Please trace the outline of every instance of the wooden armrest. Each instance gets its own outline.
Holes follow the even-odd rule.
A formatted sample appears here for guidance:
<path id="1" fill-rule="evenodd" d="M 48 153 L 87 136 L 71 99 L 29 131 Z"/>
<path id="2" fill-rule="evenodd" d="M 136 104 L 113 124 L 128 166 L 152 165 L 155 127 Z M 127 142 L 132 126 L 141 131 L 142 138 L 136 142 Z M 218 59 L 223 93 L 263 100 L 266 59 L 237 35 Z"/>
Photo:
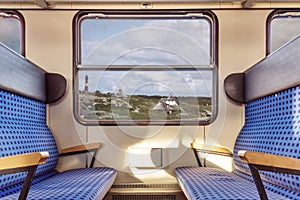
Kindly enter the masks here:
<path id="1" fill-rule="evenodd" d="M 288 170 L 300 170 L 300 159 L 288 157 L 286 156 L 281 156 L 267 153 L 248 151 L 242 150 L 237 153 L 243 162 L 247 162 L 249 164 L 255 165 L 272 167 L 285 169 Z"/>
<path id="2" fill-rule="evenodd" d="M 85 153 L 89 151 L 94 151 L 94 154 L 91 161 L 90 167 L 92 167 L 94 164 L 95 158 L 98 150 L 102 145 L 102 143 L 98 142 L 97 143 L 85 144 L 76 146 L 63 149 L 59 155 L 62 156 L 66 156 L 78 154 L 83 153 Z"/>
<path id="3" fill-rule="evenodd" d="M 49 157 L 49 153 L 47 152 L 36 152 L 32 153 L 22 154 L 10 156 L 0 158 L 0 175 L 15 173 L 22 172 L 27 172 L 27 175 L 25 179 L 19 196 L 19 200 L 26 200 L 27 195 L 29 191 L 35 172 L 39 164 L 45 164 L 48 157 Z"/>
<path id="4" fill-rule="evenodd" d="M 0 170 L 3 170 L 20 168 L 33 166 L 41 164 L 45 164 L 48 157 L 49 157 L 49 153 L 47 152 L 36 152 L 32 153 L 22 154 L 10 156 L 0 158 Z"/>
<path id="5" fill-rule="evenodd" d="M 191 147 L 192 149 L 196 149 L 198 151 L 211 154 L 217 154 L 231 156 L 233 155 L 231 151 L 228 148 L 217 146 L 206 145 L 202 143 L 197 143 L 193 142 L 192 144 L 191 142 Z"/>
<path id="6" fill-rule="evenodd" d="M 265 191 L 263 183 L 259 173 L 258 170 L 268 171 L 275 172 L 279 172 L 289 174 L 293 174 L 300 175 L 300 159 L 288 157 L 286 156 L 281 156 L 267 153 L 248 151 L 242 150 L 238 152 L 238 154 L 242 161 L 247 163 L 251 172 L 253 178 L 255 183 L 261 199 L 266 200 L 268 199 L 266 191 Z"/>
<path id="7" fill-rule="evenodd" d="M 75 153 L 78 152 L 78 153 L 85 152 L 91 150 L 95 150 L 99 149 L 102 145 L 103 144 L 99 142 L 97 143 L 85 144 L 76 146 L 63 149 L 60 154 L 62 155 L 63 154 Z"/>

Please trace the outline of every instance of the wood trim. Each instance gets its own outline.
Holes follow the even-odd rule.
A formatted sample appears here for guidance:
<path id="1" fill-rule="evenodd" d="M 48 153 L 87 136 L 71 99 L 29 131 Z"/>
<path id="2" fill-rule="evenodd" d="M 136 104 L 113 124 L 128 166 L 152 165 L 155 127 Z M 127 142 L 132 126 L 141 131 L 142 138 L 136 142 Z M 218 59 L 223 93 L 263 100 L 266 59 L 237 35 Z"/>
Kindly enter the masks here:
<path id="1" fill-rule="evenodd" d="M 272 167 L 285 169 L 290 170 L 300 170 L 300 159 L 288 157 L 286 156 L 281 156 L 267 153 L 248 151 L 242 150 L 237 153 L 243 162 L 247 162 L 248 164 L 264 166 L 268 166 Z"/>
<path id="2" fill-rule="evenodd" d="M 196 149 L 197 151 L 206 152 L 204 153 L 219 154 L 227 154 L 231 156 L 232 156 L 232 152 L 227 148 L 219 146 L 215 146 L 207 145 L 206 144 L 193 142 L 192 144 L 191 142 L 191 147 L 192 149 Z"/>
<path id="3" fill-rule="evenodd" d="M 48 157 L 49 157 L 49 153 L 47 152 L 34 152 L 36 153 L 31 153 L 15 155 L 11 156 L 3 157 L 0 158 L 0 170 L 6 170 L 20 168 L 28 167 L 37 165 L 41 164 L 45 164 Z"/>
<path id="4" fill-rule="evenodd" d="M 29 191 L 31 186 L 34 175 L 39 164 L 45 164 L 48 157 L 49 157 L 49 153 L 47 152 L 35 152 L 33 153 L 21 154 L 17 155 L 2 157 L 0 159 L 0 175 L 16 173 L 21 172 L 28 172 L 23 184 L 22 189 L 20 193 L 19 200 L 26 200 Z"/>
<path id="5" fill-rule="evenodd" d="M 97 143 L 85 144 L 75 146 L 63 149 L 60 153 L 61 155 L 64 154 L 79 152 L 91 150 L 95 150 L 100 148 L 102 145 L 102 143 L 98 142 Z"/>
<path id="6" fill-rule="evenodd" d="M 95 143 L 79 145 L 63 149 L 59 155 L 60 156 L 66 156 L 75 155 L 83 153 L 88 153 L 86 152 L 90 151 L 94 152 L 94 154 L 91 161 L 90 166 L 90 168 L 92 168 L 94 164 L 95 158 L 97 154 L 98 151 L 102 145 L 102 143 L 99 142 Z"/>
<path id="7" fill-rule="evenodd" d="M 289 156 L 283 156 L 266 153 L 242 150 L 237 153 L 242 161 L 247 163 L 249 167 L 258 191 L 260 196 L 260 199 L 264 200 L 268 199 L 262 180 L 258 171 L 258 170 L 276 172 L 284 173 L 289 174 L 293 174 L 300 175 L 300 159 L 288 157 Z"/>

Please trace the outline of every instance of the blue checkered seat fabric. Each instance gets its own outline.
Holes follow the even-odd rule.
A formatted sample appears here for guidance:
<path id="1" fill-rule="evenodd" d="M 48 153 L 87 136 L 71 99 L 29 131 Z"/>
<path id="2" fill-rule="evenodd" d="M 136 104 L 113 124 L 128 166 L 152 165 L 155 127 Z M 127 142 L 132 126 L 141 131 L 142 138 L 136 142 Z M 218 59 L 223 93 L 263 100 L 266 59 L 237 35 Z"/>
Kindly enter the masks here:
<path id="1" fill-rule="evenodd" d="M 98 199 L 106 193 L 116 177 L 116 170 L 109 168 L 99 168 L 79 169 L 67 171 L 60 173 L 55 170 L 58 159 L 58 152 L 56 144 L 52 134 L 46 124 L 46 105 L 38 101 L 26 98 L 0 89 L 0 157 L 35 152 L 48 151 L 50 156 L 45 164 L 38 166 L 29 194 L 27 199 Z M 17 199 L 23 184 L 26 176 L 26 172 L 21 173 L 0 175 L 0 199 Z"/>
<path id="2" fill-rule="evenodd" d="M 180 167 L 175 170 L 177 179 L 184 192 L 189 200 L 218 199 L 222 199 L 226 200 L 233 199 L 260 199 L 259 195 L 256 188 L 255 184 L 240 177 L 232 173 L 217 168 L 195 167 Z M 270 199 L 278 200 L 283 199 L 290 199 L 275 193 L 271 191 L 267 190 L 267 194 Z"/>
<path id="3" fill-rule="evenodd" d="M 300 86 L 291 88 L 285 90 L 251 102 L 246 105 L 246 122 L 237 139 L 235 144 L 234 151 L 235 174 L 248 179 L 247 177 L 250 173 L 247 163 L 241 161 L 237 154 L 238 150 L 248 150 L 286 156 L 300 159 Z M 265 172 L 260 172 L 261 177 L 265 180 L 265 188 L 287 197 L 294 199 L 300 199 L 300 176 L 288 174 Z"/>
<path id="4" fill-rule="evenodd" d="M 247 103 L 246 108 L 246 117 L 245 124 L 236 141 L 234 149 L 234 159 L 235 169 L 233 173 L 228 173 L 222 170 L 209 168 L 181 167 L 175 170 L 176 176 L 186 195 L 191 199 L 260 199 L 255 186 L 249 169 L 247 163 L 243 163 L 236 153 L 240 150 L 248 150 L 268 153 L 291 157 L 300 159 L 300 85 Z M 296 175 L 286 174 L 271 172 L 260 172 L 263 182 L 265 188 L 269 199 L 300 199 L 300 176 Z"/>
<path id="5" fill-rule="evenodd" d="M 115 174 L 115 169 L 110 168 L 101 167 L 103 168 L 93 168 L 81 169 L 69 170 L 61 173 L 57 173 L 54 175 L 46 179 L 38 184 L 33 184 L 30 189 L 27 199 L 42 200 L 61 200 L 65 199 L 72 200 L 102 199 L 108 190 L 107 185 L 111 185 L 113 182 Z M 1 199 L 5 200 L 18 199 L 19 193 L 20 192 L 9 194 Z"/>

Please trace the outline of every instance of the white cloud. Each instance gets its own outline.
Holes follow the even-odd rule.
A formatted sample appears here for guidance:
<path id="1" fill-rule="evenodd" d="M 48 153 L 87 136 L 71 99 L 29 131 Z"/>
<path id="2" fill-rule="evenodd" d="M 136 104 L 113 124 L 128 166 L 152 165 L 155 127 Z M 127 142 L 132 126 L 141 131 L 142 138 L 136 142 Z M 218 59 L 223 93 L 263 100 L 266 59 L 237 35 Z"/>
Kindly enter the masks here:
<path id="1" fill-rule="evenodd" d="M 300 34 L 300 18 L 296 17 L 294 18 L 278 18 L 272 21 L 271 28 L 272 47 L 272 51 L 276 50 L 277 49 L 286 43 Z"/>
<path id="2" fill-rule="evenodd" d="M 84 60 L 84 64 L 111 64 L 123 57 L 127 57 L 127 62 L 129 62 L 130 55 L 134 52 L 146 52 L 150 49 L 146 58 L 153 58 L 153 60 L 163 60 L 165 56 L 164 52 L 169 52 L 169 54 L 179 58 L 178 61 L 185 61 L 184 64 L 188 62 L 192 64 L 208 64 L 210 59 L 208 54 L 209 50 L 209 37 L 208 35 L 209 31 L 203 29 L 208 28 L 206 24 L 199 20 L 195 21 L 183 20 L 185 21 L 154 20 L 143 25 L 139 28 L 121 32 L 111 36 L 101 43 L 101 41 L 98 42 L 94 41 L 95 46 L 88 56 Z M 145 56 L 131 60 L 135 64 L 143 64 Z M 164 64 L 168 64 L 166 59 Z"/>
<path id="3" fill-rule="evenodd" d="M 7 46 L 11 48 L 17 52 L 20 52 L 20 26 L 19 21 L 13 18 L 5 18 L 0 20 L 0 42 L 4 43 Z"/>
<path id="4" fill-rule="evenodd" d="M 175 96 L 211 96 L 212 92 L 212 72 L 207 71 L 203 72 L 195 71 L 177 71 L 174 70 L 170 71 L 112 71 L 105 71 L 104 73 L 98 72 L 80 72 L 79 80 L 81 91 L 84 87 L 84 79 L 85 75 L 89 75 L 89 91 L 94 93 L 95 89 L 105 93 L 110 92 L 116 92 L 118 89 L 122 89 L 125 94 L 132 95 L 156 95 L 167 96 L 171 93 L 174 93 Z M 193 79 L 194 74 L 200 74 L 204 79 Z"/>
<path id="5" fill-rule="evenodd" d="M 166 69 L 172 69 L 167 65 L 208 65 L 210 61 L 209 54 L 209 36 L 208 25 L 206 21 L 199 21 L 186 20 L 182 21 L 176 20 L 149 20 L 141 26 L 131 24 L 132 29 L 122 27 L 120 30 L 128 30 L 114 35 L 109 35 L 105 41 L 101 35 L 101 30 L 95 30 L 94 36 L 90 40 L 86 40 L 86 49 L 92 49 L 83 61 L 84 65 L 162 65 Z M 172 92 L 176 96 L 211 96 L 212 90 L 212 71 L 155 71 L 151 71 L 107 71 L 102 74 L 99 72 L 81 72 L 80 79 L 80 89 L 84 86 L 84 77 L 83 73 L 88 73 L 90 78 L 91 91 L 98 89 L 103 92 L 107 92 L 121 88 L 126 94 L 163 95 L 167 96 Z M 98 34 L 100 39 L 95 39 Z M 104 34 L 108 34 L 106 29 Z M 116 27 L 111 28 L 116 30 Z"/>

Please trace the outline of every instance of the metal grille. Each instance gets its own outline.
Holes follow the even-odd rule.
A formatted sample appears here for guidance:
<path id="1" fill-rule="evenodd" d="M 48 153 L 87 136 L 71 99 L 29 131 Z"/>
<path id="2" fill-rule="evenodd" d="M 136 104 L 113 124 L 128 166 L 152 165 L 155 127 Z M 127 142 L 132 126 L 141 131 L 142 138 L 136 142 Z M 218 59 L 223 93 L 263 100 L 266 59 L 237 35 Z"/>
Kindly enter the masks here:
<path id="1" fill-rule="evenodd" d="M 142 184 L 138 183 L 136 184 L 131 183 L 129 184 L 115 184 L 111 187 L 114 188 L 156 188 L 173 189 L 180 189 L 179 185 L 177 184 L 144 184 L 146 183 Z"/>
<path id="2" fill-rule="evenodd" d="M 121 183 L 119 184 L 114 184 L 105 199 L 106 200 L 186 200 L 186 199 L 179 186 L 177 183 L 164 184 L 160 184 L 138 183 Z"/>
<path id="3" fill-rule="evenodd" d="M 113 195 L 112 198 L 112 200 L 176 200 L 176 195 Z"/>

